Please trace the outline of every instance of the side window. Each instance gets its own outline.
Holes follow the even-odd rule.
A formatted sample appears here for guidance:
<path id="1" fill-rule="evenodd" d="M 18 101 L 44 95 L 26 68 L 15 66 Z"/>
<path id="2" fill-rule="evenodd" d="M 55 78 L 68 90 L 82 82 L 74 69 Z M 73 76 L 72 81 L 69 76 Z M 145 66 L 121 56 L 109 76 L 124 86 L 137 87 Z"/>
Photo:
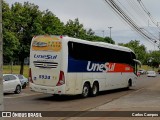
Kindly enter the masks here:
<path id="1" fill-rule="evenodd" d="M 108 57 L 109 57 L 107 53 L 105 51 L 106 48 L 99 47 L 91 45 L 79 43 L 73 42 L 69 42 L 68 45 L 69 52 L 69 56 L 77 60 L 82 60 L 91 61 L 102 62 L 106 62 Z"/>
<path id="2" fill-rule="evenodd" d="M 23 79 L 23 76 L 22 75 L 18 75 L 19 80 L 20 79 Z"/>
<path id="3" fill-rule="evenodd" d="M 16 77 L 12 75 L 9 75 L 9 80 L 16 80 Z"/>
<path id="4" fill-rule="evenodd" d="M 108 62 L 123 63 L 133 65 L 133 63 L 132 59 L 133 55 L 129 52 L 121 51 L 113 49 L 100 47 L 86 44 L 79 43 L 73 42 L 69 42 L 68 44 L 69 56 L 73 58 L 73 59 L 80 60 L 92 61 L 101 62 Z"/>
<path id="5" fill-rule="evenodd" d="M 3 79 L 6 81 L 10 80 L 9 79 L 8 75 L 4 75 L 6 76 L 3 76 Z"/>

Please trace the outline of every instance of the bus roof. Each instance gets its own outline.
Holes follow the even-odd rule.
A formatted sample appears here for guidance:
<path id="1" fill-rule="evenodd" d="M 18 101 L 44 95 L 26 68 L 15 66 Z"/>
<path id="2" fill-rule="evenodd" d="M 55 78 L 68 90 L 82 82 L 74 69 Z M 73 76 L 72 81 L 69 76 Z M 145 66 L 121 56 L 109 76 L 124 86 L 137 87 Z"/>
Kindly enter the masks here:
<path id="1" fill-rule="evenodd" d="M 55 38 L 56 39 L 65 39 L 66 42 L 70 41 L 86 44 L 96 46 L 100 46 L 101 47 L 113 49 L 127 52 L 131 52 L 134 53 L 131 49 L 126 47 L 112 44 L 103 42 L 92 41 L 84 40 L 76 38 L 69 37 L 64 35 L 64 36 L 49 35 L 39 35 L 32 38 L 40 37 L 51 36 Z"/>
<path id="2" fill-rule="evenodd" d="M 103 42 L 99 42 L 95 41 L 97 42 L 93 41 L 89 41 L 76 38 L 68 37 L 64 37 L 62 38 L 68 40 L 66 41 L 71 41 L 81 43 L 87 44 L 95 46 L 100 46 L 101 47 L 113 49 L 127 52 L 133 52 L 134 53 L 131 49 L 126 47 L 112 44 Z"/>

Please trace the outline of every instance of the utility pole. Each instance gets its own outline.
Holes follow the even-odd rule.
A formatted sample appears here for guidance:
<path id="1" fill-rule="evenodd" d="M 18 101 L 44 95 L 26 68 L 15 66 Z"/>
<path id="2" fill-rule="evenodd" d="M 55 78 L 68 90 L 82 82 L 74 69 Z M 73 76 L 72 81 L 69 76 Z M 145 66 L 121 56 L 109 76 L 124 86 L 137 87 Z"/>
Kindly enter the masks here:
<path id="1" fill-rule="evenodd" d="M 148 28 L 150 25 L 150 23 L 148 19 Z"/>
<path id="2" fill-rule="evenodd" d="M 159 24 L 160 22 L 157 22 L 157 27 L 159 27 Z"/>
<path id="3" fill-rule="evenodd" d="M 159 33 L 159 42 L 160 40 L 160 31 Z"/>
<path id="4" fill-rule="evenodd" d="M 154 52 L 155 50 L 155 46 L 157 41 L 155 39 L 154 44 Z"/>
<path id="5" fill-rule="evenodd" d="M 102 30 L 103 37 L 104 39 L 104 30 Z"/>
<path id="6" fill-rule="evenodd" d="M 160 51 L 160 31 L 159 34 L 159 43 L 158 48 Z"/>
<path id="7" fill-rule="evenodd" d="M 110 39 L 111 37 L 111 29 L 114 27 L 108 27 L 110 30 Z"/>
<path id="8" fill-rule="evenodd" d="M 3 111 L 4 108 L 3 103 L 3 46 L 2 31 L 2 0 L 0 0 L 0 111 Z"/>

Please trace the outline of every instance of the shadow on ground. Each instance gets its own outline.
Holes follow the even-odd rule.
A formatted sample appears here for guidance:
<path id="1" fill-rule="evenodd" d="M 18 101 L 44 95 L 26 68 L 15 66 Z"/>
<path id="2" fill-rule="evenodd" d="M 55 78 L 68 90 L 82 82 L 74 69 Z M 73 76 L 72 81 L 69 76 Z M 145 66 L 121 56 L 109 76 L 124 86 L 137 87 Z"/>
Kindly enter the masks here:
<path id="1" fill-rule="evenodd" d="M 65 101 L 70 101 L 80 99 L 86 99 L 84 98 L 80 95 L 50 95 L 52 96 L 41 97 L 36 99 L 36 100 L 51 101 L 60 101 L 58 102 Z M 98 96 L 95 97 L 98 97 L 104 95 L 118 93 L 119 92 L 130 91 L 134 91 L 134 89 L 128 89 L 125 88 L 121 89 L 111 90 L 100 92 L 99 92 Z M 94 98 L 92 97 L 87 97 L 90 98 Z"/>

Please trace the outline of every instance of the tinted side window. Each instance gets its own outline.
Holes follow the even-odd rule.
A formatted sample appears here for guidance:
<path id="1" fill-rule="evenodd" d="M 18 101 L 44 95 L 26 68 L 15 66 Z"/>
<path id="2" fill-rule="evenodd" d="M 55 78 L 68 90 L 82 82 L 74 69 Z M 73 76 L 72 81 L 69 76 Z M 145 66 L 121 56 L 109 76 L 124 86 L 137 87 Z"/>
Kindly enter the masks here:
<path id="1" fill-rule="evenodd" d="M 9 75 L 9 80 L 15 80 L 17 78 L 15 76 L 11 75 Z"/>
<path id="2" fill-rule="evenodd" d="M 3 79 L 6 81 L 10 80 L 9 79 L 8 75 L 4 75 L 6 76 L 3 76 Z"/>
<path id="3" fill-rule="evenodd" d="M 23 79 L 23 76 L 22 75 L 18 75 L 19 80 L 20 79 Z"/>
<path id="4" fill-rule="evenodd" d="M 91 45 L 84 44 L 80 43 L 73 42 L 69 42 L 68 44 L 69 56 L 75 59 L 80 60 L 94 61 L 101 62 L 111 62 L 120 63 L 124 63 L 128 64 L 133 65 L 133 59 L 132 61 L 133 57 L 132 59 L 133 54 L 130 52 L 121 51 L 107 48 L 99 47 Z"/>

